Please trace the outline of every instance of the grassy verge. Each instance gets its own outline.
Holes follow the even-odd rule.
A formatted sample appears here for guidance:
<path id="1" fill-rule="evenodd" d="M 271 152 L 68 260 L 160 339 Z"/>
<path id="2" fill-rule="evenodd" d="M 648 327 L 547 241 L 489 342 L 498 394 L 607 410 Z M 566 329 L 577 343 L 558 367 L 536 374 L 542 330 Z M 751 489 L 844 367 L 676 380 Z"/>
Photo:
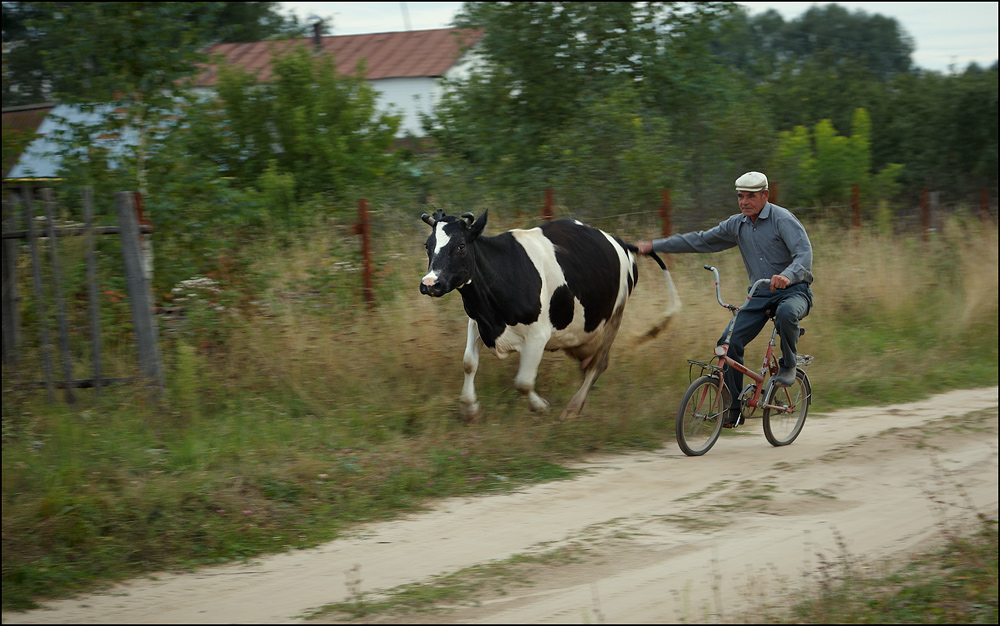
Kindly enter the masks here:
<path id="1" fill-rule="evenodd" d="M 720 267 L 727 300 L 739 293 L 746 279 L 737 254 L 676 256 L 673 273 L 685 306 L 666 332 L 651 343 L 633 345 L 630 336 L 647 328 L 664 307 L 662 281 L 652 263 L 646 264 L 608 369 L 594 390 L 582 418 L 566 425 L 529 413 L 513 386 L 517 357 L 500 361 L 484 353 L 476 385 L 487 416 L 480 424 L 463 425 L 457 412 L 466 319 L 457 293 L 438 301 L 419 296 L 416 284 L 424 270 L 422 223 L 408 233 L 384 237 L 375 247 L 391 251 L 377 267 L 377 309 L 369 312 L 361 301 L 343 229 L 325 231 L 295 248 L 261 253 L 253 274 L 187 303 L 186 316 L 165 326 L 162 349 L 169 368 L 167 391 L 158 397 L 141 388 L 109 387 L 100 395 L 79 392 L 76 406 L 48 405 L 42 393 L 17 391 L 13 381 L 40 379 L 38 363 L 3 369 L 3 609 L 31 609 L 39 598 L 60 597 L 152 571 L 183 569 L 323 543 L 357 522 L 389 518 L 445 496 L 507 490 L 519 484 L 573 477 L 563 464 L 593 451 L 627 451 L 672 445 L 672 414 L 688 382 L 687 358 L 706 357 L 728 318 L 715 302 L 706 261 Z M 818 357 L 810 369 L 817 410 L 918 399 L 936 391 L 997 384 L 997 231 L 955 221 L 931 242 L 866 235 L 854 240 L 819 223 L 810 229 L 816 251 L 816 302 L 801 349 Z M 539 371 L 538 390 L 558 410 L 579 386 L 578 372 L 562 354 L 547 354 Z M 623 232 L 633 239 L 649 234 Z"/>

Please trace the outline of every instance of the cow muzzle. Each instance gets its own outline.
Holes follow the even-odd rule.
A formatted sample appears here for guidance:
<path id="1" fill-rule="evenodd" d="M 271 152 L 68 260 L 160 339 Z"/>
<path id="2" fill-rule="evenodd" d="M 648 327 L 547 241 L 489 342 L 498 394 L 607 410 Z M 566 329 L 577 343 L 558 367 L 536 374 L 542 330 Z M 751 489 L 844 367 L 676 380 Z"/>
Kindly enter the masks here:
<path id="1" fill-rule="evenodd" d="M 439 297 L 445 294 L 445 290 L 439 282 L 424 280 L 420 286 L 420 294 L 427 295 L 434 297 Z"/>

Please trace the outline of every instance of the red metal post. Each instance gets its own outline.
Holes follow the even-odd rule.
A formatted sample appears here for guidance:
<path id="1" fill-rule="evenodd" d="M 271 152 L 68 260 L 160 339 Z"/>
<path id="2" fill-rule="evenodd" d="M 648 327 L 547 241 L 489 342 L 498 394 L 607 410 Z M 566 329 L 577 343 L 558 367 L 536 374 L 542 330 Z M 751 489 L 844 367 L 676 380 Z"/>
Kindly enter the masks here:
<path id="1" fill-rule="evenodd" d="M 854 184 L 852 187 L 851 201 L 852 213 L 852 221 L 853 227 L 856 231 L 860 231 L 861 227 L 860 195 L 860 188 L 858 184 Z"/>
<path id="2" fill-rule="evenodd" d="M 553 190 L 550 188 L 545 190 L 544 206 L 543 207 L 541 218 L 546 221 L 550 220 L 554 217 L 553 204 Z"/>
<path id="3" fill-rule="evenodd" d="M 354 233 L 362 236 L 363 285 L 363 291 L 366 302 L 369 308 L 374 308 L 374 293 L 372 283 L 372 275 L 370 241 L 370 222 L 368 212 L 367 199 L 360 199 L 358 209 L 359 221 L 355 224 Z"/>
<path id="4" fill-rule="evenodd" d="M 662 234 L 664 238 L 669 237 L 672 233 L 671 208 L 670 189 L 661 189 L 661 205 L 659 213 L 662 221 Z M 665 262 L 669 269 L 673 269 L 672 258 L 668 255 L 663 255 L 666 257 Z"/>
<path id="5" fill-rule="evenodd" d="M 659 213 L 662 220 L 662 234 L 664 238 L 669 237 L 672 231 L 671 216 L 671 206 L 670 189 L 661 189 L 661 205 Z"/>
<path id="6" fill-rule="evenodd" d="M 923 240 L 927 240 L 929 236 L 931 220 L 930 215 L 929 190 L 928 188 L 924 187 L 921 194 L 921 204 L 922 232 Z"/>

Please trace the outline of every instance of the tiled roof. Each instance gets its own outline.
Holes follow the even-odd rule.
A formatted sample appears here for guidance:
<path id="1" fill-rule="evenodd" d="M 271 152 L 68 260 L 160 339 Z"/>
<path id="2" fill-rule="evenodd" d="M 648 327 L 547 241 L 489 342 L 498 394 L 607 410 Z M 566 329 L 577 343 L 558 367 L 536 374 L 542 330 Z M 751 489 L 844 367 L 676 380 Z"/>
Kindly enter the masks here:
<path id="1" fill-rule="evenodd" d="M 440 77 L 455 64 L 465 47 L 470 46 L 481 38 L 483 31 L 451 28 L 443 29 L 320 37 L 321 50 L 334 56 L 339 73 L 353 76 L 358 60 L 366 59 L 366 78 L 370 80 L 386 78 L 413 77 Z M 315 46 L 312 38 L 289 40 L 215 44 L 207 50 L 208 54 L 221 56 L 225 63 L 240 66 L 263 82 L 270 80 L 270 61 L 272 54 L 283 52 L 296 45 Z M 217 76 L 216 68 L 212 67 L 199 76 L 195 84 L 201 87 L 214 86 Z"/>

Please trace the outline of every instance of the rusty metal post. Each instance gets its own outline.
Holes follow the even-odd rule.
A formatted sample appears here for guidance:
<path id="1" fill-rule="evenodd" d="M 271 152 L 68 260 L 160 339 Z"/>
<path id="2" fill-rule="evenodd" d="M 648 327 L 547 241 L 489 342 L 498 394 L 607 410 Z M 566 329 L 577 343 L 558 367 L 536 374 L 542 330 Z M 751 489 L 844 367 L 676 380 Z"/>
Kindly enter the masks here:
<path id="1" fill-rule="evenodd" d="M 544 203 L 541 216 L 542 220 L 547 221 L 552 219 L 554 215 L 553 206 L 553 190 L 549 188 L 545 190 Z"/>
<path id="2" fill-rule="evenodd" d="M 779 186 L 778 182 L 774 181 L 769 181 L 769 192 L 768 201 L 774 204 L 778 204 L 779 200 Z"/>
<path id="3" fill-rule="evenodd" d="M 366 198 L 359 201 L 358 212 L 359 220 L 354 227 L 354 234 L 360 234 L 362 238 L 363 287 L 364 298 L 370 310 L 374 308 L 374 293 L 372 283 L 372 275 L 370 241 L 370 223 Z"/>
<path id="4" fill-rule="evenodd" d="M 923 187 L 921 195 L 921 203 L 922 237 L 924 241 L 928 241 L 931 221 L 930 214 L 929 189 L 925 187 Z"/>
<path id="5" fill-rule="evenodd" d="M 662 221 L 662 234 L 664 238 L 668 237 L 672 234 L 671 211 L 671 204 L 670 189 L 661 189 L 661 204 L 659 214 Z"/>
<path id="6" fill-rule="evenodd" d="M 661 204 L 659 214 L 662 221 L 662 235 L 664 238 L 669 237 L 672 233 L 671 196 L 670 189 L 661 189 Z M 671 270 L 673 267 L 671 256 L 664 254 L 665 262 Z"/>
<path id="7" fill-rule="evenodd" d="M 991 222 L 990 212 L 989 191 L 986 187 L 981 190 L 980 207 L 981 221 L 984 226 L 989 226 Z"/>
<path id="8" fill-rule="evenodd" d="M 855 231 L 860 231 L 861 227 L 860 195 L 860 187 L 857 183 L 852 186 L 851 202 L 852 212 L 852 224 Z"/>

